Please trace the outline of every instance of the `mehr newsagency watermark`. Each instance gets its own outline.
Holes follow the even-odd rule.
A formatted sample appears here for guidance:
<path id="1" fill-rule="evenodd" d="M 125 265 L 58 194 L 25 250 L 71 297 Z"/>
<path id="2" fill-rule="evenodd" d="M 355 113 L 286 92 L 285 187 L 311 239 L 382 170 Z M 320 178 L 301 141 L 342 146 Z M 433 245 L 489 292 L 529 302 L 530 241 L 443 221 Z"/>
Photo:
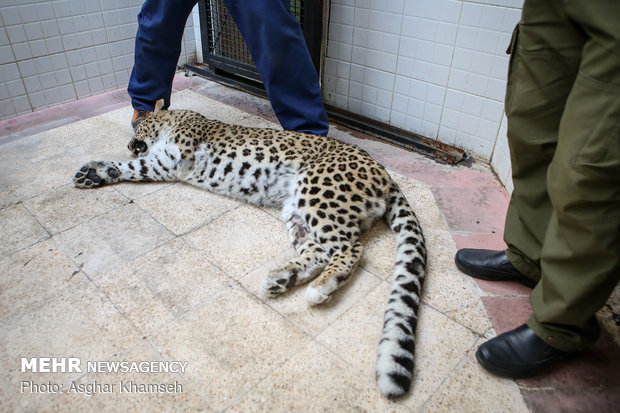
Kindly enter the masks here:
<path id="1" fill-rule="evenodd" d="M 88 361 L 84 362 L 78 357 L 35 357 L 29 358 L 21 357 L 20 373 L 87 373 L 96 374 L 117 373 L 130 375 L 134 373 L 144 374 L 179 373 L 184 373 L 188 363 L 184 361 Z M 155 380 L 147 382 L 130 379 L 113 381 L 114 382 L 93 380 L 86 382 L 77 379 L 67 383 L 60 383 L 42 380 L 20 380 L 20 393 L 29 394 L 50 393 L 54 394 L 69 393 L 88 395 L 119 393 L 132 394 L 174 394 L 183 392 L 183 384 L 177 381 L 160 382 Z"/>

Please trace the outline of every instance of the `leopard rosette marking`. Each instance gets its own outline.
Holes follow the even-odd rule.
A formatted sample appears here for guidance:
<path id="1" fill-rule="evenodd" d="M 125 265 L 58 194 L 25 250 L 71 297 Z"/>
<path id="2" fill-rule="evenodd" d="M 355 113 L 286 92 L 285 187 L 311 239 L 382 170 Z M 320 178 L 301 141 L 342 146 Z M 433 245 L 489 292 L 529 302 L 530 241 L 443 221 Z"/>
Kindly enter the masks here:
<path id="1" fill-rule="evenodd" d="M 348 282 L 363 253 L 359 231 L 368 227 L 375 219 L 383 216 L 396 236 L 397 255 L 390 295 L 386 310 L 376 367 L 377 381 L 382 393 L 389 397 L 397 397 L 407 392 L 411 383 L 414 364 L 415 335 L 420 294 L 424 278 L 426 251 L 422 232 L 415 214 L 400 190 L 383 167 L 361 149 L 329 138 L 288 131 L 235 126 L 208 119 L 196 112 L 158 110 L 139 125 L 128 147 L 138 157 L 129 161 L 96 161 L 88 163 L 79 169 L 74 178 L 75 186 L 91 188 L 122 181 L 183 181 L 216 193 L 240 199 L 256 205 L 279 206 L 292 244 L 298 253 L 298 257 L 268 273 L 260 286 L 267 296 L 274 297 L 308 282 L 304 299 L 311 305 L 317 305 L 330 300 L 335 291 Z"/>

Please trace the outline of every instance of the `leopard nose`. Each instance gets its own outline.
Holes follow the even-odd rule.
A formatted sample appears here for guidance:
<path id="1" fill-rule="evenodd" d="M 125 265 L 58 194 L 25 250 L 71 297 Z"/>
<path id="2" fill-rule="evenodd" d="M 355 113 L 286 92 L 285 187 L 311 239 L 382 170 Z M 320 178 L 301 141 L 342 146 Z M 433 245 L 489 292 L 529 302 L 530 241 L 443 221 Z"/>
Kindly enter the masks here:
<path id="1" fill-rule="evenodd" d="M 132 139 L 129 143 L 128 145 L 128 149 L 133 153 L 136 155 L 146 152 L 147 148 L 147 144 L 142 141 L 136 139 Z"/>

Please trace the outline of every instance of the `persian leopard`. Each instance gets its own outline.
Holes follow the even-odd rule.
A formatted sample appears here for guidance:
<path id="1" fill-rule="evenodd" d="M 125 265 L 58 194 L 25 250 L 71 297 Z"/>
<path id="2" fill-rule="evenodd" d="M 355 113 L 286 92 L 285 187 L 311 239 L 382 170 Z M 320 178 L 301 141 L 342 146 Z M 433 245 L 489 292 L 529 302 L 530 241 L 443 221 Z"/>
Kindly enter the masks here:
<path id="1" fill-rule="evenodd" d="M 127 148 L 139 157 L 129 161 L 93 161 L 82 166 L 74 176 L 75 187 L 92 188 L 124 181 L 183 181 L 216 193 L 241 199 L 252 204 L 281 207 L 290 239 L 299 256 L 269 273 L 262 282 L 261 289 L 266 295 L 274 297 L 309 281 L 304 297 L 308 304 L 315 305 L 328 301 L 335 291 L 345 284 L 362 255 L 360 231 L 369 227 L 374 219 L 383 216 L 396 236 L 397 254 L 393 279 L 384 319 L 382 337 L 379 344 L 376 371 L 378 385 L 384 396 L 397 397 L 407 392 L 411 384 L 414 362 L 415 333 L 426 260 L 426 250 L 422 231 L 414 212 L 398 187 L 384 168 L 361 149 L 329 138 L 296 132 L 228 125 L 187 110 L 155 110 L 152 115 L 139 124 Z"/>

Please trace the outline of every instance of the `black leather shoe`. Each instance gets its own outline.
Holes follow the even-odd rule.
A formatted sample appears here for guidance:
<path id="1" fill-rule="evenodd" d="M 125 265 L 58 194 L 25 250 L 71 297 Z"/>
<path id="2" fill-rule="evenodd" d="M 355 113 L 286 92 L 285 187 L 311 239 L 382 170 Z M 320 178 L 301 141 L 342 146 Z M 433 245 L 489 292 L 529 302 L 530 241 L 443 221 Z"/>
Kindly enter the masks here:
<path id="1" fill-rule="evenodd" d="M 476 353 L 476 357 L 481 366 L 490 372 L 499 376 L 515 379 L 531 377 L 536 375 L 549 365 L 559 360 L 566 358 L 570 353 L 563 352 L 552 347 L 539 337 L 525 324 L 516 329 L 502 334 L 481 345 Z"/>
<path id="2" fill-rule="evenodd" d="M 455 262 L 457 267 L 466 274 L 479 279 L 494 281 L 516 281 L 530 288 L 536 287 L 537 282 L 525 276 L 518 271 L 507 258 L 505 251 L 497 251 L 481 249 L 460 249 L 455 256 Z"/>

